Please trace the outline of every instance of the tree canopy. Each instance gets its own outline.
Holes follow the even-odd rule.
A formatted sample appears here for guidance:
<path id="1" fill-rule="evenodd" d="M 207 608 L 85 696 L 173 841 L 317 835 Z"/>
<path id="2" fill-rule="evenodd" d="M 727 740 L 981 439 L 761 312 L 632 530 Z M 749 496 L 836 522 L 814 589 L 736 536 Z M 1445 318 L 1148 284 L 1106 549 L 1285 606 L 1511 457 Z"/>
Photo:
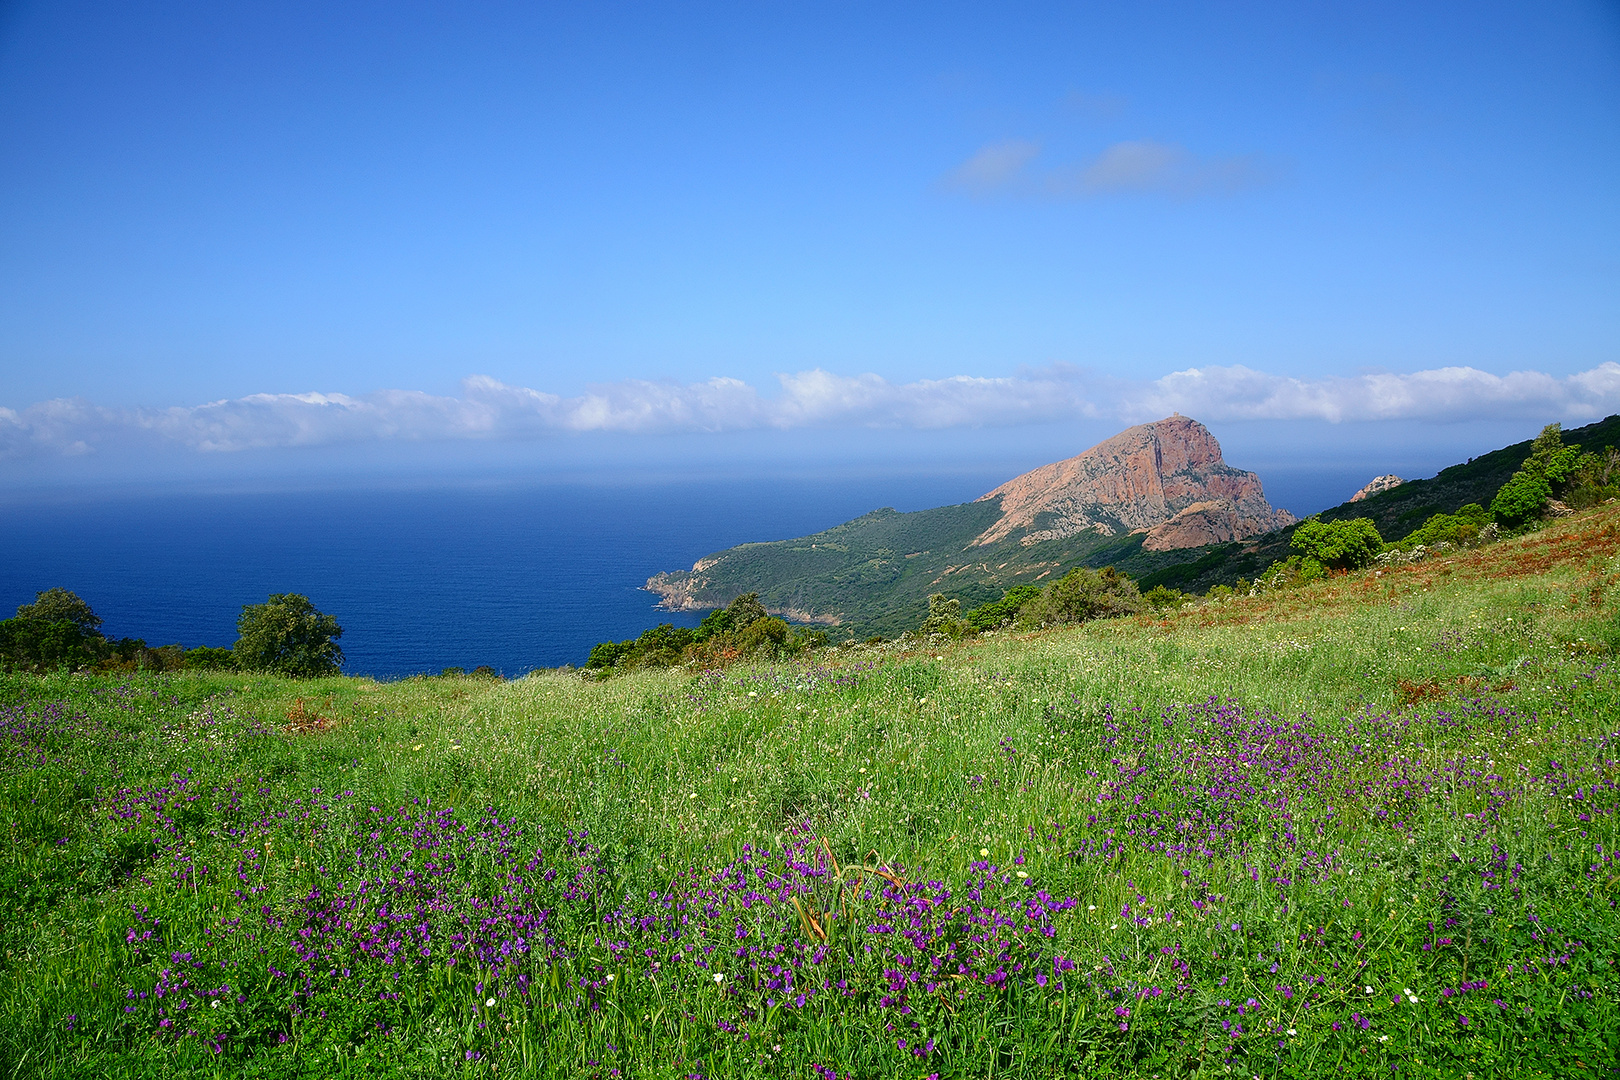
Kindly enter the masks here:
<path id="1" fill-rule="evenodd" d="M 272 594 L 264 604 L 245 605 L 237 623 L 239 637 L 233 649 L 236 662 L 240 667 L 296 677 L 315 677 L 337 673 L 344 659 L 336 640 L 343 632 L 334 617 L 320 613 L 306 596 L 298 594 Z"/>
<path id="2" fill-rule="evenodd" d="M 1129 577 L 1108 566 L 1100 570 L 1078 567 L 1045 588 L 1038 597 L 1026 603 L 1021 613 L 1021 620 L 1034 625 L 1055 625 L 1081 622 L 1136 613 L 1142 609 L 1143 602 L 1136 584 Z"/>
<path id="3" fill-rule="evenodd" d="M 1291 538 L 1291 546 L 1309 558 L 1314 558 L 1324 566 L 1339 569 L 1357 569 L 1370 565 L 1384 544 L 1371 518 L 1344 519 L 1328 522 L 1312 517 L 1297 527 Z"/>
<path id="4" fill-rule="evenodd" d="M 44 623 L 63 621 L 71 623 L 82 633 L 88 635 L 98 635 L 103 620 L 95 614 L 87 603 L 72 591 L 60 588 L 52 588 L 44 591 L 36 592 L 35 602 L 17 607 L 16 617 Z"/>
<path id="5" fill-rule="evenodd" d="M 1504 525 L 1516 526 L 1540 515 L 1553 495 L 1555 487 L 1571 479 L 1581 461 L 1580 447 L 1563 445 L 1561 425 L 1556 422 L 1545 426 L 1532 445 L 1531 453 L 1521 466 L 1498 491 L 1490 506 L 1491 514 Z"/>

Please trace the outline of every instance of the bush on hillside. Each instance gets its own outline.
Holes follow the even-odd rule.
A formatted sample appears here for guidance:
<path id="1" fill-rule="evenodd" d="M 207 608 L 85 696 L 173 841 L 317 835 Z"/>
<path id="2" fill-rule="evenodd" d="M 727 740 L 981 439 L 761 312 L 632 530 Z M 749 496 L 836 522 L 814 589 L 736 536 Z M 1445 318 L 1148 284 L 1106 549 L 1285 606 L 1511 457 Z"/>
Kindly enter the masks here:
<path id="1" fill-rule="evenodd" d="M 1579 445 L 1563 445 L 1560 424 L 1555 422 L 1546 426 L 1533 443 L 1530 455 L 1493 498 L 1490 509 L 1495 519 L 1507 527 L 1517 527 L 1539 518 L 1558 489 L 1574 478 L 1583 461 Z"/>
<path id="2" fill-rule="evenodd" d="M 1540 515 L 1552 496 L 1552 488 L 1545 476 L 1520 470 L 1510 477 L 1493 499 L 1490 510 L 1498 522 L 1511 527 L 1520 525 Z"/>
<path id="3" fill-rule="evenodd" d="M 1341 570 L 1358 569 L 1369 565 L 1383 547 L 1383 542 L 1372 520 L 1368 518 L 1356 518 L 1327 522 L 1314 516 L 1299 525 L 1291 537 L 1291 548 L 1328 568 Z"/>
<path id="4" fill-rule="evenodd" d="M 738 596 L 726 607 L 711 611 L 696 628 L 676 627 L 667 622 L 643 632 L 639 637 L 621 642 L 602 642 L 592 648 L 584 669 L 600 672 L 648 667 L 669 667 L 681 662 L 712 666 L 759 655 L 779 657 L 826 645 L 829 636 L 823 630 L 794 628 L 782 619 L 768 615 L 755 591 Z"/>
<path id="5" fill-rule="evenodd" d="M 1476 543 L 1486 534 L 1491 523 L 1491 513 L 1478 503 L 1470 503 L 1459 508 L 1454 514 L 1438 513 L 1431 516 L 1417 529 L 1391 546 L 1402 550 L 1420 546 L 1431 547 L 1444 542 L 1460 547 Z"/>
<path id="6" fill-rule="evenodd" d="M 233 649 L 234 658 L 240 667 L 293 677 L 317 677 L 336 674 L 343 663 L 343 652 L 335 641 L 344 632 L 333 617 L 319 612 L 308 598 L 299 594 L 272 594 L 264 604 L 244 606 L 237 622 L 239 637 Z"/>
<path id="7" fill-rule="evenodd" d="M 920 627 L 920 632 L 925 635 L 941 635 L 955 639 L 959 639 L 973 630 L 961 616 L 960 601 L 941 594 L 933 594 L 928 598 L 929 612 Z"/>
<path id="8" fill-rule="evenodd" d="M 231 649 L 200 646 L 185 651 L 182 666 L 187 669 L 231 669 L 236 667 L 235 655 Z"/>
<path id="9" fill-rule="evenodd" d="M 1029 626 L 1065 625 L 1137 613 L 1142 610 L 1143 601 L 1135 583 L 1128 577 L 1109 566 L 1100 570 L 1078 567 L 1045 588 L 1038 597 L 1028 602 L 1021 611 L 1020 621 Z"/>
<path id="10" fill-rule="evenodd" d="M 768 614 L 759 599 L 756 591 L 737 596 L 727 607 L 711 611 L 702 621 L 692 637 L 695 642 L 703 642 L 734 632 L 742 631 L 757 620 L 766 618 Z"/>
<path id="11" fill-rule="evenodd" d="M 973 631 L 982 632 L 1011 624 L 1015 621 L 1021 608 L 1041 594 L 1041 587 L 1033 584 L 1021 584 L 1008 589 L 999 600 L 990 602 L 973 609 L 966 613 L 964 620 Z"/>
<path id="12" fill-rule="evenodd" d="M 1328 577 L 1328 569 L 1316 557 L 1293 555 L 1284 560 L 1275 561 L 1255 580 L 1247 595 L 1253 596 L 1302 586 Z"/>
<path id="13" fill-rule="evenodd" d="M 1606 446 L 1601 453 L 1583 453 L 1580 458 L 1563 494 L 1563 500 L 1574 509 L 1583 509 L 1600 504 L 1610 499 L 1620 498 L 1620 448 Z"/>
<path id="14" fill-rule="evenodd" d="M 1154 611 L 1161 614 L 1180 607 L 1187 597 L 1181 590 L 1167 587 L 1163 585 L 1156 585 L 1142 596 L 1144 603 Z"/>

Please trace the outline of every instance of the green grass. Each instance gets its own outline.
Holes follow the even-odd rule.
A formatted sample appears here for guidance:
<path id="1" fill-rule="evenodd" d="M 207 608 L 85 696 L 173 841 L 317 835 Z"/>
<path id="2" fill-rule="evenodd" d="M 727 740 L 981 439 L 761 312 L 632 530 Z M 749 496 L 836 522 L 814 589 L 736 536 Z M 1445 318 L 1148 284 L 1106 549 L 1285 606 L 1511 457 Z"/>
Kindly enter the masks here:
<path id="1" fill-rule="evenodd" d="M 297 682 L 238 675 L 0 677 L 0 819 L 0 1076 L 299 1075 L 816 1076 L 1021 1076 L 1584 1075 L 1620 1058 L 1617 777 L 1620 513 L 1609 508 L 1467 555 L 1182 612 L 908 652 L 864 647 L 820 653 L 812 666 L 639 672 L 602 681 L 549 672 L 508 683 L 471 677 Z M 890 978 L 941 954 L 977 956 L 965 905 L 1006 918 L 993 954 L 896 991 Z M 678 942 L 663 941 L 670 897 L 694 901 Z M 460 947 L 456 935 L 523 944 L 507 959 Z M 867 928 L 921 919 L 918 944 Z M 906 883 L 908 908 L 875 892 L 887 876 Z M 794 963 L 801 1008 L 771 972 Z M 747 890 L 715 883 L 714 873 L 746 867 Z M 953 897 L 919 916 L 928 881 Z M 1055 909 L 1025 918 L 1025 904 L 1045 893 Z"/>

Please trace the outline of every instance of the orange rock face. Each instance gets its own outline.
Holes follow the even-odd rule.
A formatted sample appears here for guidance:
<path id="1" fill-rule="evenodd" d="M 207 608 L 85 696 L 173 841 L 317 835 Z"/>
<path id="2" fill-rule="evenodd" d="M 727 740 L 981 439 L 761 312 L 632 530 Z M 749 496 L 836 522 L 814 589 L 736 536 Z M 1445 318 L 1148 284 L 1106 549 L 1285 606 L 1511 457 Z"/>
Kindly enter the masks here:
<path id="1" fill-rule="evenodd" d="M 1145 549 L 1164 550 L 1239 539 L 1268 532 L 1296 520 L 1286 511 L 1269 506 L 1257 475 L 1225 465 L 1218 442 L 1203 425 L 1187 417 L 1175 416 L 1130 428 L 1075 457 L 1025 473 L 981 497 L 981 501 L 1000 498 L 1003 516 L 974 541 L 982 546 L 1015 536 L 1025 545 L 1066 537 L 1090 529 L 1109 536 L 1124 532 L 1146 532 Z"/>
<path id="2" fill-rule="evenodd" d="M 1351 497 L 1350 502 L 1361 501 L 1374 494 L 1392 489 L 1406 482 L 1401 478 L 1392 474 L 1386 474 L 1375 478 Z"/>

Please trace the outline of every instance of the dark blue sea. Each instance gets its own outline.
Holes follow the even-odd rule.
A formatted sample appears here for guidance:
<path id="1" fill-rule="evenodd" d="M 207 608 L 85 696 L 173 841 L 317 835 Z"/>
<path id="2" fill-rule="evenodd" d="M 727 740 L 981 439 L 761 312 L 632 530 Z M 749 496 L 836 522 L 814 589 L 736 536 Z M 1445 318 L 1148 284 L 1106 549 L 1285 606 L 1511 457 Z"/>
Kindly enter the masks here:
<path id="1" fill-rule="evenodd" d="M 535 668 L 582 664 L 595 642 L 628 638 L 661 621 L 694 626 L 701 615 L 659 612 L 643 584 L 658 571 L 689 568 L 698 558 L 738 543 L 803 536 L 887 505 L 905 511 L 968 501 L 1023 469 L 986 464 L 953 472 L 812 479 L 801 477 L 723 481 L 522 483 L 230 493 L 155 494 L 149 489 L 69 489 L 8 494 L 0 502 L 0 618 L 51 586 L 72 589 L 103 618 L 108 636 L 141 638 L 152 644 L 231 646 L 240 609 L 278 592 L 302 593 L 340 622 L 347 672 L 386 678 L 487 664 L 512 677 Z M 1304 514 L 1339 501 L 1359 483 L 1366 468 L 1316 469 L 1268 471 L 1266 488 L 1275 503 Z"/>
<path id="2" fill-rule="evenodd" d="M 151 644 L 230 646 L 241 607 L 278 592 L 303 593 L 342 624 L 346 672 L 387 678 L 487 664 L 510 676 L 538 668 L 582 663 L 595 642 L 630 637 L 662 620 L 694 626 L 699 616 L 655 611 L 656 597 L 640 588 L 656 571 L 687 568 L 701 556 L 742 542 L 786 538 L 819 530 L 885 505 L 907 510 L 970 500 L 989 486 L 976 477 L 825 482 L 797 480 L 645 485 L 512 485 L 470 490 L 341 491 L 175 495 L 62 495 L 0 505 L 0 618 L 51 586 L 71 589 L 93 606 L 110 637 L 139 637 Z"/>

